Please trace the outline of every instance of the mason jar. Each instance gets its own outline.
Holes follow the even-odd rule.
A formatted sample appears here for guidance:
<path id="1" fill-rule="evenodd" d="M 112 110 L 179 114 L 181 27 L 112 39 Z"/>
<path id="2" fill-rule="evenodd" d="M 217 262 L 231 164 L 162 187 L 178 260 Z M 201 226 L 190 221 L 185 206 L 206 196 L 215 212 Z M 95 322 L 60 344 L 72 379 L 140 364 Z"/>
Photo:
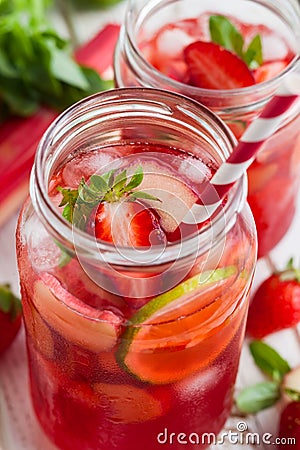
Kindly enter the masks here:
<path id="1" fill-rule="evenodd" d="M 208 447 L 204 433 L 219 433 L 230 413 L 234 386 L 244 334 L 249 292 L 256 260 L 256 233 L 253 219 L 246 201 L 246 177 L 242 177 L 233 187 L 214 215 L 203 223 L 185 223 L 185 216 L 199 200 L 202 188 L 235 146 L 234 137 L 222 121 L 206 108 L 183 96 L 155 89 L 129 88 L 108 91 L 82 100 L 60 115 L 45 133 L 39 145 L 31 177 L 30 194 L 21 212 L 17 230 L 17 251 L 26 334 L 32 402 L 38 419 L 49 438 L 62 450 L 154 449 L 180 449 L 184 432 L 187 448 Z M 88 201 L 108 179 L 107 191 L 96 203 Z M 124 198 L 111 200 L 111 194 L 117 195 L 121 182 L 126 192 Z M 70 203 L 64 202 L 63 197 L 73 198 L 78 193 L 70 221 Z M 114 239 L 107 239 L 108 226 Z M 146 236 L 151 218 L 150 237 Z"/>
<path id="2" fill-rule="evenodd" d="M 283 79 L 295 70 L 299 71 L 300 21 L 299 5 L 289 0 L 233 0 L 229 2 L 222 2 L 215 0 L 129 0 L 127 11 L 114 58 L 115 81 L 118 87 L 139 86 L 161 88 L 181 93 L 196 100 L 205 105 L 221 117 L 239 139 L 248 125 L 256 118 Z M 248 171 L 249 183 L 248 201 L 254 214 L 258 235 L 258 256 L 262 257 L 268 254 L 284 236 L 292 222 L 295 212 L 300 173 L 300 116 L 300 101 L 284 117 L 281 125 L 276 133 L 268 139 Z M 245 47 L 257 33 L 261 38 L 264 62 L 261 66 L 252 71 L 255 75 L 255 84 L 244 87 L 226 89 L 221 87 L 203 88 L 189 78 L 188 67 L 184 52 L 187 46 L 198 41 L 210 41 L 209 20 L 214 14 L 228 17 L 244 37 Z M 208 62 L 207 73 L 216 69 Z"/>

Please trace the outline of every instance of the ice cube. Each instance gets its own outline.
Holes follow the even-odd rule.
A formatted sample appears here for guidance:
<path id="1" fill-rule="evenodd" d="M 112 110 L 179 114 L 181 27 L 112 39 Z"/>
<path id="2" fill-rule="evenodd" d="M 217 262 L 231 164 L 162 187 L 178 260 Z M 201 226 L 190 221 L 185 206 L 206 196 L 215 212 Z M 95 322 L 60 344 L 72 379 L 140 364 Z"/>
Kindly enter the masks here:
<path id="1" fill-rule="evenodd" d="M 192 182 L 196 184 L 200 184 L 204 181 L 210 178 L 211 170 L 201 161 L 197 159 L 193 158 L 187 158 L 180 161 L 179 169 L 179 173 Z"/>
<path id="2" fill-rule="evenodd" d="M 40 271 L 50 270 L 58 265 L 62 254 L 61 250 L 48 233 L 33 216 L 26 225 L 26 230 L 28 226 L 28 231 L 30 238 L 28 239 L 29 243 L 29 247 L 32 266 L 36 269 Z"/>
<path id="3" fill-rule="evenodd" d="M 71 188 L 77 188 L 82 178 L 88 179 L 91 175 L 96 174 L 100 175 L 109 171 L 114 168 L 118 165 L 116 158 L 120 156 L 114 151 L 115 153 L 102 151 L 91 152 L 89 156 L 84 155 L 80 155 L 74 158 L 64 167 L 63 172 L 63 180 L 65 185 Z"/>
<path id="4" fill-rule="evenodd" d="M 213 367 L 207 368 L 200 372 L 201 373 L 196 373 L 185 379 L 184 379 L 176 384 L 176 390 L 179 395 L 184 398 L 188 398 L 195 397 L 199 396 L 199 392 L 204 392 L 208 390 L 213 388 L 217 383 L 223 370 L 219 367 L 215 366 Z"/>
<path id="5" fill-rule="evenodd" d="M 284 59 L 286 58 L 288 54 L 288 50 L 287 46 L 283 40 L 278 36 L 272 33 L 273 34 L 263 35 L 262 38 L 262 43 L 264 59 L 265 61 L 269 60 L 273 60 Z"/>
<path id="6" fill-rule="evenodd" d="M 179 55 L 185 47 L 194 41 L 194 39 L 186 33 L 180 29 L 176 28 L 172 29 L 168 29 L 164 31 L 158 36 L 157 41 L 157 49 L 159 53 L 167 55 L 170 57 L 175 57 Z"/>

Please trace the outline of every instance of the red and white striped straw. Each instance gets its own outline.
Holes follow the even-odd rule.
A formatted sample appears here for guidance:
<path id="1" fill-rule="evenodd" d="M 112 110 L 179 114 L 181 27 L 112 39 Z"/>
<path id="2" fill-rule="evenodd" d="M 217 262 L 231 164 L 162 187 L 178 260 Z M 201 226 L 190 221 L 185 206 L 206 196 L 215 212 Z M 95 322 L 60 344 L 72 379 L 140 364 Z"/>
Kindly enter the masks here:
<path id="1" fill-rule="evenodd" d="M 233 151 L 227 161 L 223 163 L 216 172 L 201 194 L 201 199 L 204 205 L 194 204 L 183 220 L 184 223 L 193 224 L 202 222 L 208 219 L 216 210 L 220 205 L 224 197 L 228 192 L 234 183 L 239 179 L 252 163 L 257 153 L 268 138 L 273 135 L 285 118 L 286 113 L 297 99 L 300 94 L 300 75 L 295 73 L 288 77 L 276 92 L 273 98 L 268 102 L 258 118 L 251 123 L 242 136 L 238 144 Z"/>

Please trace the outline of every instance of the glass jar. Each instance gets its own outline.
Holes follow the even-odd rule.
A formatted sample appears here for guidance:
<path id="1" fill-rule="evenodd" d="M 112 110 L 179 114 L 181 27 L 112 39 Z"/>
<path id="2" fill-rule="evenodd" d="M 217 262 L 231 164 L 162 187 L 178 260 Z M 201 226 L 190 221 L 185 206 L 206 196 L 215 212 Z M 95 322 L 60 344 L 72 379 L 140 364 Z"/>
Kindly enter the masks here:
<path id="1" fill-rule="evenodd" d="M 299 6 L 287 0 L 235 0 L 228 2 L 197 0 L 129 0 L 125 22 L 122 28 L 114 59 L 115 78 L 117 86 L 140 86 L 160 88 L 178 92 L 197 100 L 212 110 L 223 119 L 239 139 L 248 124 L 256 118 L 267 101 L 272 95 L 284 77 L 295 70 L 299 70 L 300 22 Z M 254 214 L 258 235 L 258 253 L 260 257 L 267 255 L 286 233 L 294 217 L 300 172 L 300 116 L 300 101 L 296 106 L 287 113 L 280 128 L 265 144 L 249 170 L 249 190 L 248 201 Z M 226 90 L 200 88 L 185 83 L 187 67 L 184 57 L 183 49 L 192 42 L 199 40 L 210 40 L 208 26 L 209 17 L 214 14 L 226 15 L 241 25 L 241 33 L 249 34 L 248 41 L 256 33 L 261 33 L 264 53 L 270 62 L 260 72 L 263 80 L 264 73 L 273 70 L 276 74 L 267 80 L 247 87 Z M 288 47 L 290 59 L 286 66 L 281 58 L 285 58 Z"/>
<path id="2" fill-rule="evenodd" d="M 85 176 L 86 183 L 93 173 L 143 166 L 143 184 L 150 180 L 160 201 L 159 217 L 162 224 L 174 201 L 176 213 L 184 202 L 190 212 L 189 195 L 199 188 L 199 177 L 206 178 L 227 158 L 234 144 L 232 135 L 220 120 L 204 107 L 185 97 L 153 89 L 136 88 L 111 90 L 85 99 L 62 114 L 50 127 L 39 144 L 31 179 L 30 196 L 21 212 L 17 232 L 17 250 L 26 333 L 32 398 L 37 417 L 48 436 L 61 450 L 106 450 L 110 448 L 156 450 L 164 443 L 166 449 L 181 449 L 182 433 L 186 433 L 187 448 L 194 448 L 195 439 L 201 449 L 208 446 L 201 433 L 218 433 L 229 415 L 243 337 L 249 294 L 256 258 L 256 233 L 253 219 L 246 201 L 246 181 L 244 176 L 231 190 L 227 200 L 210 220 L 182 236 L 137 247 L 121 246 L 118 235 L 114 243 L 99 238 L 92 227 L 78 227 L 64 219 L 60 205 L 62 185 L 73 192 Z M 123 220 L 120 231 L 128 226 Z M 117 214 L 118 224 L 123 219 Z"/>

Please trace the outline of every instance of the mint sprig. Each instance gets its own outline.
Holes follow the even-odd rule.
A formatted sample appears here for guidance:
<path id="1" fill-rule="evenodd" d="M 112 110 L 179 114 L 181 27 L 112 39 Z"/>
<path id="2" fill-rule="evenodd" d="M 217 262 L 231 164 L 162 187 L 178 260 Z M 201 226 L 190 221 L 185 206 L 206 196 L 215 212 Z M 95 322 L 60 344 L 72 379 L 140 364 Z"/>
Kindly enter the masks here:
<path id="1" fill-rule="evenodd" d="M 49 0 L 1 0 L 0 5 L 0 115 L 16 114 L 22 116 L 28 116 L 36 112 L 40 105 L 48 105 L 58 110 L 62 110 L 86 96 L 112 87 L 112 83 L 105 81 L 92 69 L 81 66 L 72 57 L 70 42 L 62 38 L 52 27 L 46 18 Z"/>
<path id="2" fill-rule="evenodd" d="M 228 50 L 236 54 L 247 64 L 250 69 L 255 69 L 261 65 L 263 61 L 262 43 L 260 35 L 258 34 L 253 38 L 248 47 L 245 50 L 245 42 L 242 35 L 232 23 L 225 16 L 219 15 L 212 15 L 209 19 L 209 28 L 211 41 L 218 44 Z"/>
<path id="3" fill-rule="evenodd" d="M 282 358 L 277 351 L 264 342 L 262 341 L 252 341 L 250 344 L 250 351 L 255 363 L 271 380 L 258 383 L 241 390 L 236 397 L 235 401 L 238 408 L 242 413 L 253 414 L 272 406 L 280 399 L 283 391 L 293 400 L 300 400 L 300 393 L 290 389 L 284 388 L 283 384 L 285 375 L 289 373 L 292 370 L 287 361 Z"/>
<path id="4" fill-rule="evenodd" d="M 76 208 L 80 214 L 76 217 L 80 217 L 80 223 L 76 222 L 76 226 L 82 227 L 88 218 L 93 208 L 101 203 L 107 202 L 110 203 L 119 202 L 122 198 L 126 201 L 135 201 L 138 199 L 143 199 L 155 201 L 161 200 L 143 191 L 134 190 L 142 183 L 144 177 L 142 166 L 139 165 L 132 176 L 128 176 L 127 171 L 123 170 L 118 173 L 116 169 L 111 170 L 102 175 L 92 175 L 87 184 L 83 177 L 77 189 L 71 189 L 59 187 L 57 188 L 63 196 L 59 206 L 64 207 L 62 215 L 68 222 L 73 223 Z"/>

